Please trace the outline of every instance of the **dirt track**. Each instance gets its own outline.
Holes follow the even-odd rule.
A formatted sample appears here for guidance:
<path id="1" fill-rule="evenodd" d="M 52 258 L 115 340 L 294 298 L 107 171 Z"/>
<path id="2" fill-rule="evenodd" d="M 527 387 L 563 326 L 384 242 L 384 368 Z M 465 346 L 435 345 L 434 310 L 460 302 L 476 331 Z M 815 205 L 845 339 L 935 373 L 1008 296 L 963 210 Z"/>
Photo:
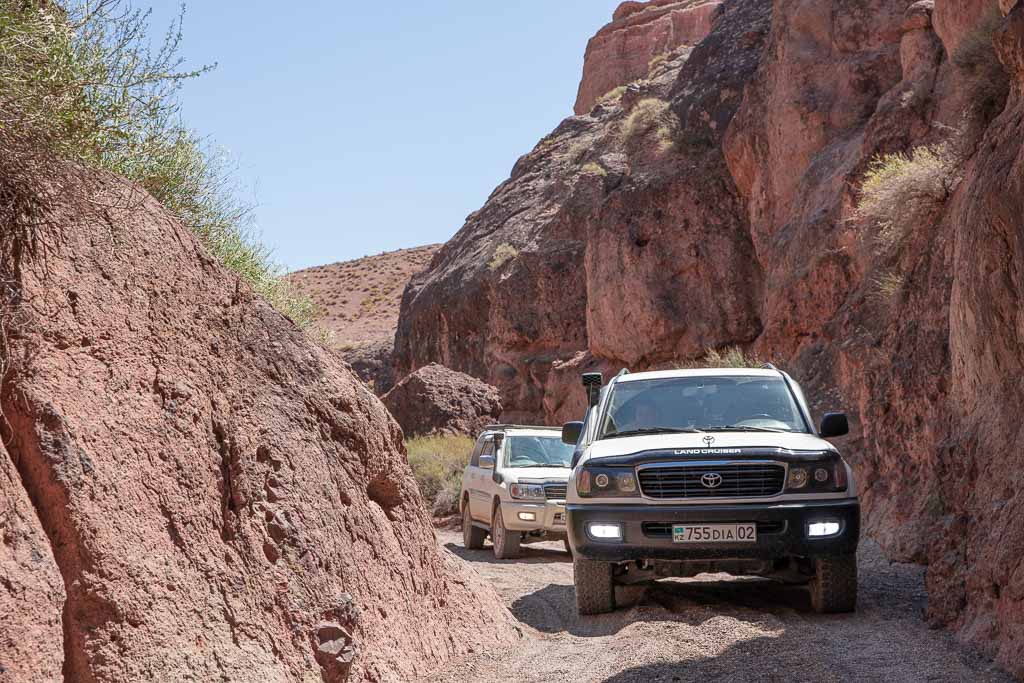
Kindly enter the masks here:
<path id="1" fill-rule="evenodd" d="M 559 544 L 531 545 L 519 561 L 495 561 L 488 544 L 482 552 L 463 549 L 460 533 L 439 532 L 440 543 L 470 564 L 494 585 L 524 629 L 524 640 L 515 648 L 477 653 L 429 679 L 434 682 L 571 681 L 607 683 L 689 681 L 883 681 L 893 683 L 911 681 L 1013 681 L 989 663 L 963 649 L 945 631 L 929 629 L 921 617 L 926 602 L 921 569 L 908 565 L 890 565 L 873 542 L 862 543 L 860 570 L 860 608 L 855 615 L 823 616 L 812 613 L 805 590 L 756 579 L 736 579 L 720 575 L 705 575 L 695 579 L 661 581 L 648 588 L 634 588 L 618 599 L 631 605 L 609 615 L 580 618 L 575 613 L 571 563 Z"/>

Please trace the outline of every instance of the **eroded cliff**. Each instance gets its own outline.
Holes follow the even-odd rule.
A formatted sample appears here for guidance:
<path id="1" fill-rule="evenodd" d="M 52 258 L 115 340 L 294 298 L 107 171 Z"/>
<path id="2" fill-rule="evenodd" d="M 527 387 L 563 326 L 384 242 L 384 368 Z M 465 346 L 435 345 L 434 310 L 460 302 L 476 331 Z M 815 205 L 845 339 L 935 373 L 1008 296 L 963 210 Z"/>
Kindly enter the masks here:
<path id="1" fill-rule="evenodd" d="M 1024 10 L 1020 3 L 884 0 L 814 3 L 791 0 L 730 0 L 715 13 L 709 35 L 692 50 L 680 48 L 621 94 L 565 121 L 517 164 L 507 180 L 405 291 L 396 344 L 396 362 L 401 373 L 435 360 L 499 386 L 508 417 L 558 421 L 578 417 L 582 406 L 576 378 L 582 369 L 650 368 L 699 358 L 708 347 L 741 346 L 784 365 L 809 387 L 815 410 L 844 407 L 853 412 L 855 432 L 845 444 L 861 483 L 867 528 L 895 558 L 929 563 L 930 615 L 1023 676 L 1018 650 L 1024 639 L 1024 537 L 1019 442 L 1024 323 L 1020 313 L 1024 223 L 1022 155 Z M 874 160 L 891 153 L 897 179 L 910 190 L 882 219 L 859 212 L 864 177 L 879 168 Z M 610 26 L 664 6 L 627 4 Z M 931 176 L 914 179 L 916 153 L 929 160 Z"/>

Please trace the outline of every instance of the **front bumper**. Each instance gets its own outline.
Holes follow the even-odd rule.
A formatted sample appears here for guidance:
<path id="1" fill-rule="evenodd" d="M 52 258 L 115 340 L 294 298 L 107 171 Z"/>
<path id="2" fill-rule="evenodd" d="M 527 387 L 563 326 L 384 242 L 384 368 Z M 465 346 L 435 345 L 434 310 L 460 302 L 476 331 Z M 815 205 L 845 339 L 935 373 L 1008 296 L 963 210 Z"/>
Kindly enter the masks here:
<path id="1" fill-rule="evenodd" d="M 606 561 L 649 560 L 669 560 L 780 559 L 790 557 L 815 557 L 854 553 L 858 545 L 860 526 L 860 507 L 857 499 L 760 504 L 663 506 L 647 505 L 572 504 L 567 506 L 569 539 L 574 553 L 583 558 Z M 671 524 L 730 523 L 758 523 L 757 542 L 733 543 L 679 544 L 672 541 Z M 622 540 L 594 540 L 587 532 L 587 525 L 592 522 L 619 523 L 623 528 Z M 811 521 L 836 520 L 840 523 L 840 532 L 832 537 L 808 538 L 807 528 Z"/>
<path id="2" fill-rule="evenodd" d="M 541 530 L 553 533 L 566 534 L 566 510 L 564 501 L 547 500 L 534 502 L 516 501 L 502 501 L 501 508 L 505 528 L 514 531 L 537 531 Z M 519 513 L 525 513 L 524 517 L 533 514 L 534 520 L 523 520 Z"/>

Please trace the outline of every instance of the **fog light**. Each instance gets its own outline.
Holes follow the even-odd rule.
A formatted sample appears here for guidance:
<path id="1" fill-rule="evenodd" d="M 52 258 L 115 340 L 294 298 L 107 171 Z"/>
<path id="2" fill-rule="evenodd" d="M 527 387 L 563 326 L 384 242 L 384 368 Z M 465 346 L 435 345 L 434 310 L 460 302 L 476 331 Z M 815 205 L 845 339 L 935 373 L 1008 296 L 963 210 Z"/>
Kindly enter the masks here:
<path id="1" fill-rule="evenodd" d="M 839 533 L 840 529 L 840 523 L 836 521 L 825 521 L 821 522 L 814 522 L 808 525 L 808 537 L 822 537 L 835 535 Z"/>
<path id="2" fill-rule="evenodd" d="M 599 523 L 589 523 L 587 528 L 590 536 L 597 539 L 618 540 L 622 539 L 622 530 L 621 525 L 617 524 Z"/>
<path id="3" fill-rule="evenodd" d="M 531 522 L 536 520 L 536 516 L 534 512 L 519 512 L 518 516 L 520 520 L 525 521 Z"/>

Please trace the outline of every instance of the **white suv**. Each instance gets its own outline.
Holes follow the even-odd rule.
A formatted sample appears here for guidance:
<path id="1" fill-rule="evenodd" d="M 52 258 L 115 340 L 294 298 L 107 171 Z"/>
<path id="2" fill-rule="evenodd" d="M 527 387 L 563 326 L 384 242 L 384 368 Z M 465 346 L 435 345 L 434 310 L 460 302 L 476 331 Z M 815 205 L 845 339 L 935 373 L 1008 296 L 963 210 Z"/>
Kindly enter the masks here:
<path id="1" fill-rule="evenodd" d="M 562 442 L 561 428 L 512 425 L 493 425 L 486 428 L 478 438 L 470 461 L 463 474 L 460 507 L 463 519 L 464 546 L 471 549 L 482 549 L 486 536 L 491 535 L 495 557 L 499 559 L 511 559 L 518 556 L 521 543 L 566 539 L 565 499 L 573 447 Z"/>

